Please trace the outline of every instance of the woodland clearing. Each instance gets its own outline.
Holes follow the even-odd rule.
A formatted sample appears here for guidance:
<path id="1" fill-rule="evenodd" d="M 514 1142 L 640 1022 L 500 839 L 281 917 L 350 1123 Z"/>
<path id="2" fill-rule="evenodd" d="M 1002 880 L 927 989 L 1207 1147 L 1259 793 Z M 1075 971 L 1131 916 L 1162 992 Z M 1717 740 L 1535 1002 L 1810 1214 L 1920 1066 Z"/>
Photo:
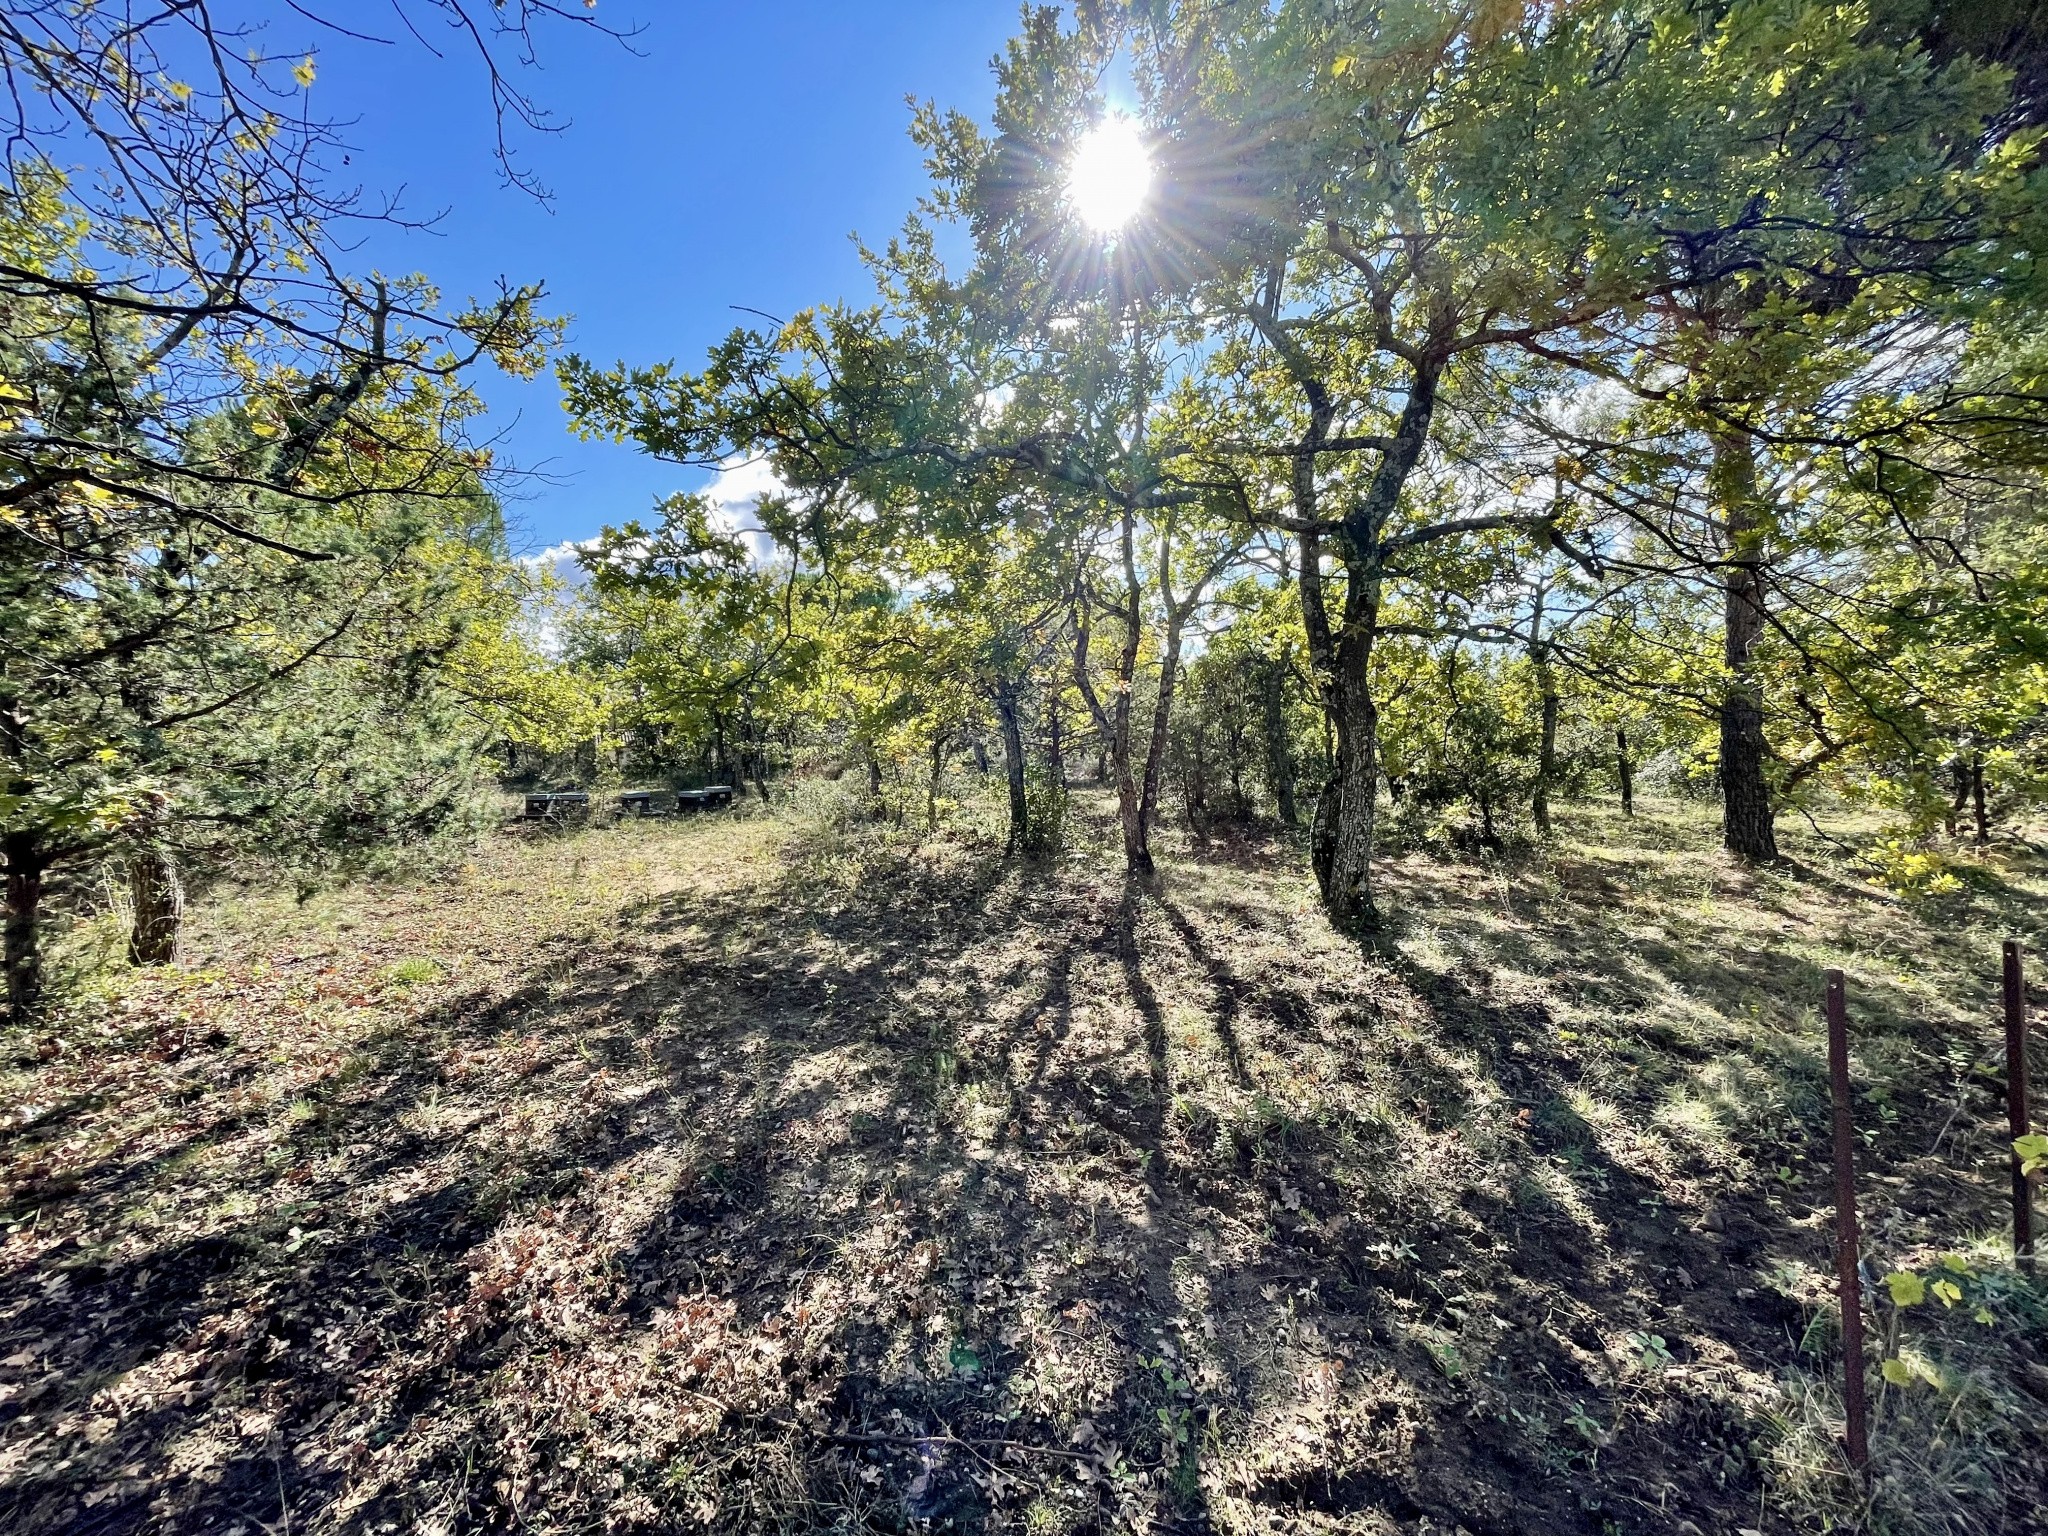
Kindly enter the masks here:
<path id="1" fill-rule="evenodd" d="M 925 838 L 804 807 L 493 840 L 447 877 L 313 896 L 228 892 L 194 909 L 183 967 L 123 974 L 8 1050 L 0 1190 L 0 1525 L 13 1532 L 848 1530 L 1522 1532 L 2039 1530 L 2048 1465 L 2048 1311 L 2006 1254 L 1996 1018 L 1997 939 L 2014 932 L 2040 954 L 2047 867 L 2023 851 L 1973 863 L 1937 911 L 1876 889 L 1818 829 L 1789 839 L 1792 863 L 1756 872 L 1721 854 L 1696 803 L 1561 807 L 1557 842 L 1525 858 L 1390 859 L 1403 919 L 1365 949 L 1332 930 L 1292 849 L 1260 838 L 1168 844 L 1153 883 L 1125 879 L 1107 797 L 1077 793 L 1066 855 L 1018 863 L 973 829 Z M 1962 1303 L 1888 1311 L 1911 1384 L 1880 1387 L 1867 1503 L 1840 1467 L 1819 978 L 1828 964 L 1849 972 L 1867 1240 L 1876 1269 L 1952 1275 Z"/>

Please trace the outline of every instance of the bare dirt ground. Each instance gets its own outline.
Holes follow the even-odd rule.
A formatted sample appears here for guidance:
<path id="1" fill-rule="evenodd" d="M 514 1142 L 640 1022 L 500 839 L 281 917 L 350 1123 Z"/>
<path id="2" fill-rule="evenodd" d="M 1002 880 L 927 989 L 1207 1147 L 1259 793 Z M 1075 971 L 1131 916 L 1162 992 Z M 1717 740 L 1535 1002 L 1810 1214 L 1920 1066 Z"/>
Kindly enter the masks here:
<path id="1" fill-rule="evenodd" d="M 1392 861 L 1393 932 L 1364 952 L 1322 923 L 1297 849 L 1260 839 L 1173 850 L 1154 886 L 1127 884 L 1088 805 L 1070 854 L 1026 865 L 971 836 L 927 838 L 778 814 L 495 840 L 454 878 L 292 901 L 247 893 L 203 907 L 184 968 L 112 984 L 36 1036 L 7 1039 L 0 1091 L 0 1530 L 16 1532 L 856 1531 L 1522 1533 L 2048 1532 L 2048 1312 L 2006 1257 L 1996 942 L 2010 932 L 2047 954 L 2043 864 L 2014 853 L 1971 870 L 1962 894 L 1910 906 L 1874 888 L 1824 839 L 1792 837 L 1797 863 L 1757 876 L 1722 861 L 1700 810 L 1661 804 L 1632 820 L 1576 807 L 1553 850 L 1515 862 Z M 1872 1322 L 1900 1380 L 1879 1382 L 1874 1481 L 1863 1490 L 1840 1467 L 1819 996 L 1824 964 L 1850 972 L 1870 1268 L 1936 1286 L 1903 1309 L 1877 1284 Z"/>

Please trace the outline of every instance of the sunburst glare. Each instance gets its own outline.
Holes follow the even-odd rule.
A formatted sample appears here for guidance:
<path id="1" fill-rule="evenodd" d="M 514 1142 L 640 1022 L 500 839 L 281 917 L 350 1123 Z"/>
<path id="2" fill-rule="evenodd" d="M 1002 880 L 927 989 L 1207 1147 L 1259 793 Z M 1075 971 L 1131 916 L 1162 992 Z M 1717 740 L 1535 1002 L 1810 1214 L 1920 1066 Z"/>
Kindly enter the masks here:
<path id="1" fill-rule="evenodd" d="M 1122 228 L 1142 207 L 1153 180 L 1153 167 L 1138 125 L 1126 116 L 1112 115 L 1104 118 L 1081 142 L 1068 173 L 1068 199 L 1082 221 L 1099 232 L 1110 233 Z"/>

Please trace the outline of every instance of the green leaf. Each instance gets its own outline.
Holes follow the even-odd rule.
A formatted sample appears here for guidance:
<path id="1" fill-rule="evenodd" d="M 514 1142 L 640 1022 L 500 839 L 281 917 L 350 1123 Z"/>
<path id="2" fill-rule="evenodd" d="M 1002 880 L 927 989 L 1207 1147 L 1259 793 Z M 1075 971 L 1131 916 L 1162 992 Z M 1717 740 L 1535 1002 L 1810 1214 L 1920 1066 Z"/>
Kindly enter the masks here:
<path id="1" fill-rule="evenodd" d="M 1922 1277 L 1907 1271 L 1895 1271 L 1884 1275 L 1884 1281 L 1894 1305 L 1902 1308 L 1920 1304 L 1925 1300 L 1926 1287 Z"/>
<path id="2" fill-rule="evenodd" d="M 1914 1379 L 1914 1372 L 1901 1360 L 1894 1357 L 1882 1361 L 1881 1374 L 1886 1382 L 1903 1388 L 1910 1385 Z"/>
<path id="3" fill-rule="evenodd" d="M 2030 1175 L 2048 1165 L 2048 1134 L 2034 1133 L 2015 1139 L 2012 1145 L 2015 1155 L 2021 1160 L 2023 1174 Z"/>

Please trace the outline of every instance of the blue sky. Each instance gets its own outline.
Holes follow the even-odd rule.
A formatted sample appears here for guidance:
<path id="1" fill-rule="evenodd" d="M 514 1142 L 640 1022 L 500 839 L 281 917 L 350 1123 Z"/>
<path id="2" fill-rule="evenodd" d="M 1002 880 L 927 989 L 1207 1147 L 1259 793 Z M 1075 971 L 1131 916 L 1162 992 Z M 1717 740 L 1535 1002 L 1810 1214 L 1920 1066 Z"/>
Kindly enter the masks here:
<path id="1" fill-rule="evenodd" d="M 273 46 L 319 45 L 315 111 L 353 121 L 351 171 L 372 191 L 401 190 L 412 214 L 444 212 L 433 234 L 378 233 L 356 260 L 389 271 L 425 271 L 450 295 L 488 291 L 496 277 L 547 283 L 552 311 L 573 316 L 570 346 L 596 360 L 696 360 L 752 307 L 776 314 L 869 291 L 848 236 L 887 238 L 924 187 L 919 151 L 907 140 L 907 94 L 984 114 L 994 89 L 986 66 L 1017 22 L 1012 4 L 983 0 L 603 0 L 602 13 L 612 24 L 642 23 L 634 54 L 602 38 L 555 29 L 545 36 L 540 68 L 522 76 L 538 99 L 571 125 L 561 134 L 517 134 L 519 158 L 554 194 L 547 208 L 502 183 L 492 156 L 493 123 L 483 75 L 453 49 L 441 63 L 412 42 L 381 48 L 280 20 L 269 35 Z M 555 484 L 527 484 L 508 507 L 516 548 L 533 552 L 645 513 L 655 497 L 705 478 L 649 460 L 631 448 L 570 437 L 551 375 L 524 385 L 489 375 L 479 379 L 504 456 L 524 467 L 548 469 Z M 362 27 L 373 31 L 384 6 L 364 4 Z"/>

